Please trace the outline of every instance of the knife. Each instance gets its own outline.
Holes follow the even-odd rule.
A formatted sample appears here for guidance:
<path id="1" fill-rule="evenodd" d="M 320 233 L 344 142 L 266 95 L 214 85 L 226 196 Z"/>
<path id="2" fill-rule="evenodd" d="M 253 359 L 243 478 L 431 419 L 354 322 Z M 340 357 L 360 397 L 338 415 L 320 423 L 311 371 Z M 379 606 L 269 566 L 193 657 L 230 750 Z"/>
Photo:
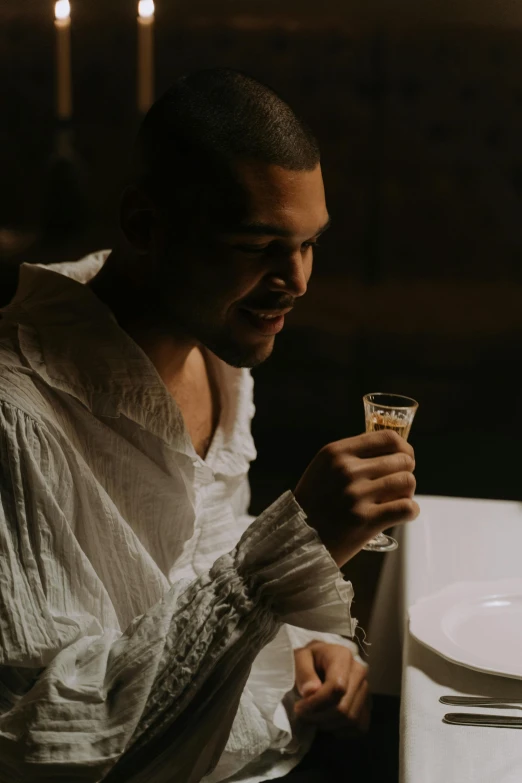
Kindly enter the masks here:
<path id="1" fill-rule="evenodd" d="M 494 706 L 500 708 L 510 708 L 517 709 L 516 705 L 522 705 L 522 698 L 485 697 L 473 696 L 456 696 L 449 695 L 440 697 L 439 701 L 443 704 L 457 706 Z"/>
<path id="2" fill-rule="evenodd" d="M 522 718 L 507 716 L 461 713 L 448 713 L 443 717 L 443 722 L 454 725 L 483 726 L 488 727 L 511 728 L 522 728 Z"/>

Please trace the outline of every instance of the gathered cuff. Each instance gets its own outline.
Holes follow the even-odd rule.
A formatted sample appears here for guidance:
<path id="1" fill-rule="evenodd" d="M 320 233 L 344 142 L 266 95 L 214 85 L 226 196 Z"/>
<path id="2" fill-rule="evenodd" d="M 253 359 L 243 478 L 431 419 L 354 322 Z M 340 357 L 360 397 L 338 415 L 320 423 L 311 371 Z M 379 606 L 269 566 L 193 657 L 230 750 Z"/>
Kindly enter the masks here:
<path id="1" fill-rule="evenodd" d="M 347 636 L 353 636 L 357 622 L 351 618 L 350 608 L 354 593 L 351 583 L 345 580 L 337 565 L 321 541 L 316 531 L 307 524 L 306 515 L 291 491 L 287 491 L 258 517 L 245 531 L 235 551 L 236 569 L 244 580 L 254 601 L 269 606 L 282 621 L 302 628 Z"/>

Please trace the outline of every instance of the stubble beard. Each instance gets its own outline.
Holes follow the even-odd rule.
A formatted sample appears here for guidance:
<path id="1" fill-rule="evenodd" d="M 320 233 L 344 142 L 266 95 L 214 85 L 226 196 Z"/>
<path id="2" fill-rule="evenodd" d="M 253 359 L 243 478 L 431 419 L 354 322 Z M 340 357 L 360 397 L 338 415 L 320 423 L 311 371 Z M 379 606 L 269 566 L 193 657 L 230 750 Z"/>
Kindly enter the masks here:
<path id="1" fill-rule="evenodd" d="M 257 345 L 242 344 L 234 334 L 233 328 L 227 322 L 219 324 L 219 314 L 209 317 L 192 307 L 188 313 L 179 312 L 174 319 L 170 314 L 169 321 L 169 331 L 185 336 L 189 340 L 197 343 L 205 347 L 230 366 L 238 368 L 253 368 L 263 363 L 271 355 L 274 345 L 274 338 L 262 342 Z"/>
<path id="2" fill-rule="evenodd" d="M 274 340 L 258 346 L 249 346 L 240 344 L 230 336 L 226 335 L 219 336 L 215 335 L 209 335 L 207 339 L 202 339 L 201 343 L 223 361 L 229 365 L 236 368 L 253 368 L 258 366 L 268 359 L 273 350 L 274 344 Z"/>

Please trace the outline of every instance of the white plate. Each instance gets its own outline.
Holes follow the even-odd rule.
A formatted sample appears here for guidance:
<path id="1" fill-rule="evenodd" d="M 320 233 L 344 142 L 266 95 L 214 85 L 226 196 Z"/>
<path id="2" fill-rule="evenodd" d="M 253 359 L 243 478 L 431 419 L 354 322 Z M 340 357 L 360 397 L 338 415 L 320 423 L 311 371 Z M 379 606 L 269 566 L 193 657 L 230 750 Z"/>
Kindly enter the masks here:
<path id="1" fill-rule="evenodd" d="M 514 678 L 522 679 L 522 579 L 512 579 L 491 582 L 462 582 L 451 584 L 438 593 L 421 600 L 410 609 L 410 632 L 420 642 L 448 660 L 472 669 Z"/>

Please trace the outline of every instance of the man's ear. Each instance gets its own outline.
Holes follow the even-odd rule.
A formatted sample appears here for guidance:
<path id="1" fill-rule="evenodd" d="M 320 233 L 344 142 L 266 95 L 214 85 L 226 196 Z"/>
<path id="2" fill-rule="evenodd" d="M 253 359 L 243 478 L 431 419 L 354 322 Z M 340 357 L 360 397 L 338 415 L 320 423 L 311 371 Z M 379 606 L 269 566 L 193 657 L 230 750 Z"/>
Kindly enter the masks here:
<path id="1" fill-rule="evenodd" d="M 136 186 L 129 186 L 123 193 L 120 205 L 120 226 L 127 240 L 137 254 L 149 254 L 153 241 L 153 233 L 156 209 L 150 197 L 142 190 Z"/>

